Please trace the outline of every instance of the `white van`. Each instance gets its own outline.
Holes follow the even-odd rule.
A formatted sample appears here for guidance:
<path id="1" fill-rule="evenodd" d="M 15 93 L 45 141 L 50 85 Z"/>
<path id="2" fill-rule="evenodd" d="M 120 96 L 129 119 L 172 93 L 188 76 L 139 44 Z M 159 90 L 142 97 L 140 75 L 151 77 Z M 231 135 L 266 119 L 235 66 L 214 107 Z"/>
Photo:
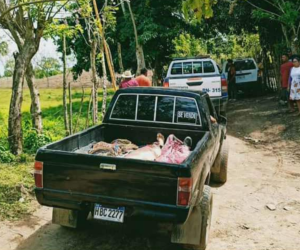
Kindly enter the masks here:
<path id="1" fill-rule="evenodd" d="M 196 57 L 194 58 L 182 58 L 174 59 L 171 63 L 168 70 L 166 78 L 165 77 L 163 87 L 182 89 L 187 89 L 199 91 L 206 92 L 208 93 L 218 113 L 218 111 L 222 114 L 226 114 L 226 108 L 228 99 L 228 95 L 227 82 L 225 75 L 222 75 L 215 61 L 208 57 Z"/>
<path id="2" fill-rule="evenodd" d="M 252 58 L 240 58 L 238 59 L 234 59 L 233 61 L 235 66 L 236 72 L 236 79 L 237 89 L 243 91 L 250 92 L 258 90 L 258 89 L 260 85 L 260 79 L 258 75 L 258 71 L 259 71 L 258 67 L 254 59 Z M 226 76 L 226 80 L 228 77 L 228 69 L 229 67 L 227 61 L 223 64 L 223 72 Z"/>

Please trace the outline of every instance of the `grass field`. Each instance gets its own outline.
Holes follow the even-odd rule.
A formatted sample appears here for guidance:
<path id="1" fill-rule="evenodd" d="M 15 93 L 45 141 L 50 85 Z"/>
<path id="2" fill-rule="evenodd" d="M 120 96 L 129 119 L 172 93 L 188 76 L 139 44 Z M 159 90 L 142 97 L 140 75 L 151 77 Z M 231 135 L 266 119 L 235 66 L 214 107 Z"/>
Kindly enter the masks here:
<path id="1" fill-rule="evenodd" d="M 18 219 L 32 210 L 31 201 L 35 198 L 32 196 L 34 184 L 32 173 L 32 169 L 34 156 L 34 152 L 29 152 L 24 149 L 27 153 L 15 159 L 10 163 L 1 163 L 1 156 L 0 159 L 0 220 L 7 219 Z M 65 136 L 62 101 L 62 89 L 43 89 L 39 91 L 42 111 L 44 134 L 51 138 L 51 141 L 59 140 Z M 91 90 L 86 88 L 85 92 L 81 115 L 79 115 L 79 110 L 81 105 L 82 89 L 75 89 L 72 94 L 73 104 L 73 127 L 76 128 L 76 132 L 80 131 L 86 128 L 86 120 Z M 11 89 L 0 89 L 0 154 L 3 149 L 8 150 L 7 133 L 7 125 L 11 93 Z M 24 90 L 23 102 L 22 109 L 24 146 L 26 143 L 26 136 L 28 136 L 31 127 L 30 108 L 30 95 L 28 90 Z M 102 105 L 102 92 L 99 90 L 99 102 L 98 104 L 100 112 Z M 113 90 L 109 90 L 108 95 L 108 105 L 113 94 Z M 92 126 L 91 115 L 88 126 Z M 6 150 L 5 154 L 10 154 Z"/>
<path id="2" fill-rule="evenodd" d="M 62 95 L 62 89 L 41 89 L 40 92 L 40 97 L 42 109 L 43 124 L 44 128 L 44 132 L 50 134 L 53 140 L 58 140 L 65 136 L 63 118 Z M 85 90 L 84 98 L 84 102 L 82 108 L 82 112 L 79 116 L 79 110 L 81 105 L 82 89 L 77 89 L 73 91 L 72 95 L 73 103 L 73 128 L 77 130 L 75 132 L 83 130 L 86 126 L 86 120 L 89 101 L 90 95 L 90 89 Z M 11 91 L 12 90 L 6 89 L 0 89 L 0 139 L 4 140 L 7 135 L 7 124 Z M 28 90 L 24 90 L 22 110 L 23 118 L 23 127 L 30 126 L 30 112 L 29 114 L 30 106 L 30 95 Z M 99 109 L 101 112 L 102 100 L 102 93 L 103 92 L 99 91 Z M 108 103 L 110 102 L 113 92 L 112 90 L 109 90 Z M 93 125 L 91 119 L 89 119 L 89 126 Z"/>

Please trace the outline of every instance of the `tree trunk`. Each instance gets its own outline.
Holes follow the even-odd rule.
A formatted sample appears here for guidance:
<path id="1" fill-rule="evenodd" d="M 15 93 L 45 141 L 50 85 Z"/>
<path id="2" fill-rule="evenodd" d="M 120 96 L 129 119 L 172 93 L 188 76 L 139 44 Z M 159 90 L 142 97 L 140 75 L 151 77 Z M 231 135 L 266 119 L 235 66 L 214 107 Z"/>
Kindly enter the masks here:
<path id="1" fill-rule="evenodd" d="M 96 0 L 93 0 L 93 4 L 96 16 L 96 21 L 97 19 L 96 25 L 97 23 L 98 28 L 101 38 L 104 42 L 104 48 L 105 54 L 107 58 L 108 59 L 109 57 L 109 53 L 108 49 L 106 45 L 105 38 L 105 36 L 101 21 L 99 15 L 99 13 L 97 5 Z M 113 69 L 112 63 L 110 60 L 107 60 L 108 66 L 110 72 L 112 85 L 113 85 L 115 91 L 117 89 L 116 86 L 116 82 L 115 73 Z"/>
<path id="2" fill-rule="evenodd" d="M 85 91 L 83 85 L 82 88 L 82 94 L 81 99 L 80 106 L 78 114 L 77 121 L 75 125 L 74 131 L 76 134 L 77 130 L 78 126 L 79 126 L 79 122 L 81 117 L 83 104 L 84 103 L 84 99 Z"/>
<path id="3" fill-rule="evenodd" d="M 31 100 L 31 108 L 30 108 L 32 119 L 32 125 L 36 130 L 39 134 L 42 133 L 42 113 L 40 101 L 40 97 L 39 92 L 33 80 L 34 73 L 33 72 L 33 67 L 31 63 L 29 63 L 27 68 L 26 71 L 26 81 L 30 92 Z"/>
<path id="4" fill-rule="evenodd" d="M 69 129 L 70 134 L 73 134 L 73 119 L 72 104 L 72 97 L 71 82 L 68 83 L 69 100 Z"/>
<path id="5" fill-rule="evenodd" d="M 93 110 L 92 115 L 93 113 L 93 123 L 94 125 L 98 123 L 98 84 L 96 68 L 96 54 L 97 44 L 95 38 L 94 38 L 91 43 L 91 55 L 90 53 L 91 61 L 92 80 L 93 84 L 93 93 L 92 98 Z"/>
<path id="6" fill-rule="evenodd" d="M 86 128 L 90 127 L 89 126 L 89 115 L 91 110 L 92 98 L 93 94 L 93 90 L 91 90 L 90 96 L 89 100 L 87 113 L 86 122 Z"/>
<path id="7" fill-rule="evenodd" d="M 131 6 L 129 1 L 127 1 L 128 6 L 130 14 L 131 17 L 134 30 L 135 40 L 136 44 L 136 48 L 137 66 L 137 70 L 136 74 L 140 74 L 142 68 L 145 68 L 145 62 L 143 50 L 143 47 L 139 44 L 137 30 L 135 21 L 134 16 L 132 11 Z"/>
<path id="8" fill-rule="evenodd" d="M 124 71 L 123 63 L 122 58 L 121 44 L 119 42 L 118 44 L 118 59 L 120 71 L 120 73 L 123 73 Z"/>
<path id="9" fill-rule="evenodd" d="M 293 34 L 291 37 L 291 48 L 292 52 L 295 56 L 296 53 L 298 56 L 299 52 L 299 49 L 298 38 L 296 34 Z"/>
<path id="10" fill-rule="evenodd" d="M 21 109 L 23 98 L 23 86 L 24 78 L 26 70 L 26 63 L 25 59 L 23 55 L 18 53 L 15 57 L 15 67 L 13 75 L 12 93 L 11 97 L 9 113 L 8 126 L 8 137 L 10 149 L 12 153 L 16 155 L 20 155 L 23 151 L 22 140 L 22 118 Z"/>
<path id="11" fill-rule="evenodd" d="M 10 149 L 13 154 L 17 155 L 21 154 L 23 150 L 22 141 L 22 116 L 21 109 L 23 98 L 23 86 L 26 73 L 26 68 L 31 62 L 32 58 L 37 51 L 37 49 L 33 41 L 25 41 L 24 45 L 20 48 L 18 53 L 14 54 L 15 60 L 15 64 L 13 76 L 12 92 L 10 104 L 8 124 L 8 138 Z"/>
<path id="12" fill-rule="evenodd" d="M 288 36 L 286 27 L 282 24 L 281 25 L 282 29 L 286 42 L 286 46 L 289 47 L 291 46 L 290 40 Z"/>
<path id="13" fill-rule="evenodd" d="M 66 61 L 66 37 L 67 36 L 63 35 L 63 100 L 64 118 L 64 123 L 66 135 L 69 135 L 70 131 L 69 123 L 68 118 L 67 100 L 67 90 L 68 86 L 67 82 Z"/>
<path id="14" fill-rule="evenodd" d="M 105 56 L 103 50 L 104 49 L 101 49 L 102 57 L 102 63 L 103 79 L 103 91 L 102 108 L 101 112 L 102 114 L 102 122 L 106 113 L 107 94 L 107 74 L 105 60 Z"/>

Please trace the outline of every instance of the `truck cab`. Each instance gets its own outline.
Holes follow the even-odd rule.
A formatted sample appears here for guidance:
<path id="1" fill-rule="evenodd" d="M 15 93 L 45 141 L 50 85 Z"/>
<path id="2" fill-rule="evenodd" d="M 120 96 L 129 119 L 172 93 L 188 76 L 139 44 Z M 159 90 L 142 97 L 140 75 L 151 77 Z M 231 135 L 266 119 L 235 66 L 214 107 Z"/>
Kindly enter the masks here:
<path id="1" fill-rule="evenodd" d="M 225 75 L 221 73 L 215 61 L 208 56 L 202 56 L 204 57 L 182 58 L 177 58 L 172 61 L 169 67 L 163 86 L 167 88 L 175 88 L 183 90 L 195 90 L 205 92 L 209 95 L 213 103 L 218 114 L 225 115 L 227 107 L 228 99 L 228 88 L 227 81 Z"/>

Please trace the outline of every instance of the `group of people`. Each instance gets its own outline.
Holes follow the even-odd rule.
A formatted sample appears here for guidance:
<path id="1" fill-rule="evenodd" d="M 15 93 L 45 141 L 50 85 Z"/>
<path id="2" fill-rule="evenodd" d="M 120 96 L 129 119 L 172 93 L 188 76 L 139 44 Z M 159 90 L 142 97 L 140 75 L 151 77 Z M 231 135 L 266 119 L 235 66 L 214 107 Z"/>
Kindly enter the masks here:
<path id="1" fill-rule="evenodd" d="M 135 78 L 134 77 L 129 69 L 122 74 L 122 80 L 119 86 L 120 89 L 124 88 L 133 87 L 151 87 L 152 85 L 151 81 L 148 77 L 148 70 L 145 68 L 144 67 L 141 71 L 141 75 Z"/>
<path id="2" fill-rule="evenodd" d="M 296 116 L 300 116 L 300 56 L 292 55 L 291 51 L 288 51 L 288 53 L 282 55 L 281 76 L 281 81 L 282 93 L 281 102 L 286 103 L 288 103 L 289 109 L 289 113 L 293 113 L 297 111 Z M 294 108 L 296 103 L 297 108 Z"/>

